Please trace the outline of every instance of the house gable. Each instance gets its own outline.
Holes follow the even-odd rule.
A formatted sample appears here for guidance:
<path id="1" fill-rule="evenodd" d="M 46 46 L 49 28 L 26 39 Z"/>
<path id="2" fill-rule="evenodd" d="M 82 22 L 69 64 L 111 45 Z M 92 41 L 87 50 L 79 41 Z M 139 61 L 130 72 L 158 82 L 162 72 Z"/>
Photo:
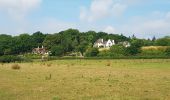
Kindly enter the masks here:
<path id="1" fill-rule="evenodd" d="M 94 47 L 100 48 L 101 47 L 108 48 L 114 45 L 115 45 L 115 44 L 114 40 L 110 40 L 110 39 L 106 41 L 103 41 L 103 39 L 99 39 L 94 43 Z"/>

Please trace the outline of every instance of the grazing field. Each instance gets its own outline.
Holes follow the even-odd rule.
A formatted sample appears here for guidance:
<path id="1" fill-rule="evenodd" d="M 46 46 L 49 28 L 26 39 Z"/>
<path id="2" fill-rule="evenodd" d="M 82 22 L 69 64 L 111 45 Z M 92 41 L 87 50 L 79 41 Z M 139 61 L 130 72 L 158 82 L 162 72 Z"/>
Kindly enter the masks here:
<path id="1" fill-rule="evenodd" d="M 170 59 L 162 59 L 146 60 L 140 59 L 142 60 L 60 60 L 44 62 L 20 63 L 0 64 L 0 100 L 170 100 Z"/>

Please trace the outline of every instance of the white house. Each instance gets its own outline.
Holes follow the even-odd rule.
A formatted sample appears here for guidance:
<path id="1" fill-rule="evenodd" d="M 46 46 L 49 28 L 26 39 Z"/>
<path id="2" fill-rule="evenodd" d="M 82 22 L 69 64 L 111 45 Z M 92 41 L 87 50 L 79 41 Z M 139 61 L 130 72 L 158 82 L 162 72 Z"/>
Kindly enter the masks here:
<path id="1" fill-rule="evenodd" d="M 105 48 L 109 48 L 114 45 L 115 45 L 115 41 L 113 40 L 108 39 L 110 40 L 106 41 L 105 40 L 104 46 Z"/>
<path id="2" fill-rule="evenodd" d="M 94 47 L 101 48 L 109 48 L 114 45 L 115 45 L 115 41 L 110 39 L 106 41 L 102 40 L 104 39 L 99 39 L 94 43 Z"/>

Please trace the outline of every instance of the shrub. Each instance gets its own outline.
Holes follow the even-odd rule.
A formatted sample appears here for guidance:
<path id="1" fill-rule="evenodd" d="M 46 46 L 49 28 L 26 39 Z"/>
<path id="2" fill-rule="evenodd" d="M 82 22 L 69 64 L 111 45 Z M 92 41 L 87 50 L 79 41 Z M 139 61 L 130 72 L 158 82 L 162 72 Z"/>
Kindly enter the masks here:
<path id="1" fill-rule="evenodd" d="M 5 63 L 16 62 L 20 62 L 24 60 L 22 58 L 18 56 L 6 55 L 5 56 L 1 56 L 0 58 L 0 62 Z"/>
<path id="2" fill-rule="evenodd" d="M 159 46 L 170 46 L 170 39 L 168 38 L 162 38 L 157 40 L 156 41 L 156 45 Z"/>
<path id="3" fill-rule="evenodd" d="M 170 47 L 168 47 L 165 51 L 166 56 L 170 56 Z"/>
<path id="4" fill-rule="evenodd" d="M 137 47 L 133 46 L 129 46 L 131 47 L 127 47 L 126 50 L 126 55 L 134 56 L 135 55 L 139 54 L 141 51 L 141 49 Z"/>
<path id="5" fill-rule="evenodd" d="M 51 55 L 54 56 L 62 56 L 64 53 L 64 48 L 61 46 L 55 46 L 51 48 Z"/>
<path id="6" fill-rule="evenodd" d="M 28 59 L 41 59 L 42 55 L 34 54 L 24 54 L 24 57 Z"/>
<path id="7" fill-rule="evenodd" d="M 166 49 L 169 47 L 163 46 L 149 46 L 147 47 L 142 47 L 141 52 L 141 54 L 139 55 L 146 56 L 165 56 L 166 52 Z"/>
<path id="8" fill-rule="evenodd" d="M 98 55 L 98 57 L 110 57 L 111 55 L 110 51 L 108 50 L 102 50 L 104 51 L 100 51 Z"/>
<path id="9" fill-rule="evenodd" d="M 163 56 L 164 55 L 164 51 L 159 50 L 155 50 L 152 49 L 148 50 L 142 50 L 141 54 L 139 55 L 146 56 Z"/>
<path id="10" fill-rule="evenodd" d="M 19 70 L 21 67 L 17 64 L 13 64 L 12 67 L 12 69 L 17 70 Z"/>
<path id="11" fill-rule="evenodd" d="M 124 56 L 126 53 L 126 48 L 123 46 L 115 45 L 110 48 L 111 56 L 116 56 L 117 57 Z"/>
<path id="12" fill-rule="evenodd" d="M 91 48 L 87 49 L 85 56 L 90 57 L 96 57 L 99 53 L 99 52 L 98 48 Z"/>
<path id="13" fill-rule="evenodd" d="M 132 55 L 133 56 L 138 54 L 141 53 L 141 48 L 144 44 L 143 40 L 137 40 L 135 39 L 131 41 L 131 46 L 126 48 L 126 55 Z"/>

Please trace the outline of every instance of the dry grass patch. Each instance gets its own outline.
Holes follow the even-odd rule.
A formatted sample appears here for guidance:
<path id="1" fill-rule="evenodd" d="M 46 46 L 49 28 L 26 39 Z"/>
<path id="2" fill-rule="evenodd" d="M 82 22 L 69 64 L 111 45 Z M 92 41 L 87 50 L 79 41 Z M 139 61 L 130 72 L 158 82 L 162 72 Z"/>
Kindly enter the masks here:
<path id="1" fill-rule="evenodd" d="M 21 68 L 19 64 L 14 64 L 10 67 L 15 70 L 19 70 Z"/>
<path id="2" fill-rule="evenodd" d="M 52 63 L 48 63 L 47 66 L 47 67 L 51 67 L 52 65 Z"/>
<path id="3" fill-rule="evenodd" d="M 106 65 L 107 66 L 111 66 L 111 62 L 109 60 Z"/>
<path id="4" fill-rule="evenodd" d="M 141 50 L 165 50 L 170 46 L 145 46 L 141 48 L 143 49 Z"/>
<path id="5" fill-rule="evenodd" d="M 114 100 L 112 99 L 119 100 L 169 100 L 170 96 L 170 59 L 165 60 L 161 59 L 145 60 L 118 60 L 60 60 L 45 62 L 23 63 L 18 65 L 22 67 L 22 71 L 17 72 L 10 69 L 13 63 L 9 64 L 4 64 L 4 67 L 1 67 L 0 72 L 1 79 L 0 80 L 0 100 Z M 47 67 L 47 63 L 48 64 L 52 63 L 51 67 Z M 108 67 L 105 66 L 108 64 Z M 42 64 L 45 63 L 45 65 Z"/>

